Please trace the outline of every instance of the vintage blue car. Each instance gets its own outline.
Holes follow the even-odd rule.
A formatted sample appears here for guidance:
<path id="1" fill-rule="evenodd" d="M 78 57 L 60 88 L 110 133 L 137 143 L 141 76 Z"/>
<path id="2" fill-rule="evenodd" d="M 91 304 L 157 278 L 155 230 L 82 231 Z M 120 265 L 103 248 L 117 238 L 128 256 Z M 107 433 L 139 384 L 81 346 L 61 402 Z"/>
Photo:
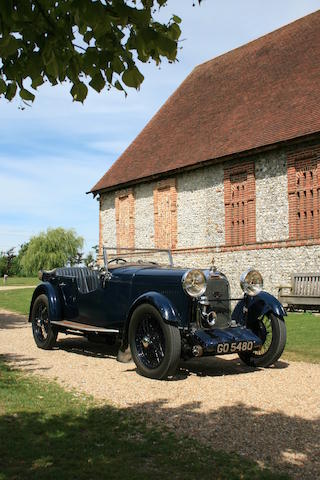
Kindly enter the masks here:
<path id="1" fill-rule="evenodd" d="M 92 268 L 79 267 L 61 268 L 40 272 L 41 283 L 34 291 L 31 302 L 29 320 L 32 324 L 34 340 L 40 349 L 53 349 L 58 333 L 84 335 L 90 340 L 106 341 L 119 340 L 118 360 L 125 361 L 132 357 L 139 373 L 149 378 L 164 379 L 176 372 L 180 360 L 194 357 L 223 355 L 237 353 L 246 364 L 256 367 L 267 367 L 275 363 L 281 355 L 286 344 L 285 310 L 277 299 L 263 290 L 263 278 L 257 270 L 251 269 L 242 274 L 240 281 L 244 294 L 241 299 L 231 299 L 228 278 L 213 265 L 207 269 L 190 269 L 174 267 L 170 251 L 150 249 L 119 249 L 111 256 L 111 249 L 103 248 L 103 266 Z M 169 261 L 160 263 L 158 256 L 165 253 Z M 231 313 L 231 300 L 238 300 L 235 307 Z"/>

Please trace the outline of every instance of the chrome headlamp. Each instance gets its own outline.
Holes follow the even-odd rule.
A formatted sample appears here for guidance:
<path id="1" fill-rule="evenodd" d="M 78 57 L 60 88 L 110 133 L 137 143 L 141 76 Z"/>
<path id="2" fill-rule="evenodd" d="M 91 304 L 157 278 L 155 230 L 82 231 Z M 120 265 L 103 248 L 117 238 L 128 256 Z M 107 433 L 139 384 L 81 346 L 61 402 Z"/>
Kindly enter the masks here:
<path id="1" fill-rule="evenodd" d="M 263 288 L 263 278 L 260 272 L 252 268 L 251 268 L 241 274 L 240 279 L 240 283 L 241 287 L 244 292 L 245 293 L 251 296 L 254 296 L 261 292 Z"/>
<path id="2" fill-rule="evenodd" d="M 204 274 L 201 270 L 195 269 L 191 269 L 184 274 L 182 278 L 182 285 L 184 289 L 187 294 L 194 298 L 202 296 L 205 292 L 207 287 L 207 283 L 206 278 Z"/>

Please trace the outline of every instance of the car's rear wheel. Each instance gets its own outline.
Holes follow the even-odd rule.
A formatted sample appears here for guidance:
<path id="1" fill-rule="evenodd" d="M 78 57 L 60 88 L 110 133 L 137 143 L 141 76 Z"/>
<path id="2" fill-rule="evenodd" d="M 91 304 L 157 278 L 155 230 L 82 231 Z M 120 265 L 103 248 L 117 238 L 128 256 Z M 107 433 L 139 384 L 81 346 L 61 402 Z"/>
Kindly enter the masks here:
<path id="1" fill-rule="evenodd" d="M 31 317 L 33 335 L 35 342 L 38 347 L 43 349 L 48 350 L 52 349 L 55 345 L 58 333 L 56 329 L 52 328 L 50 323 L 49 310 L 48 299 L 45 294 L 41 294 L 35 300 L 32 308 Z"/>
<path id="2" fill-rule="evenodd" d="M 175 373 L 180 359 L 181 351 L 181 337 L 178 328 L 165 323 L 157 309 L 150 305 L 146 304 L 137 307 L 132 316 L 129 328 L 129 341 L 132 357 L 140 374 L 147 377 L 155 379 L 164 379 Z"/>
<path id="3" fill-rule="evenodd" d="M 280 357 L 283 352 L 286 342 L 286 328 L 284 320 L 275 316 L 274 314 L 270 312 L 261 319 L 256 322 L 252 329 L 255 334 L 260 337 L 263 343 L 260 349 L 248 353 L 240 352 L 239 356 L 243 362 L 250 366 L 259 367 L 268 367 L 275 363 Z"/>

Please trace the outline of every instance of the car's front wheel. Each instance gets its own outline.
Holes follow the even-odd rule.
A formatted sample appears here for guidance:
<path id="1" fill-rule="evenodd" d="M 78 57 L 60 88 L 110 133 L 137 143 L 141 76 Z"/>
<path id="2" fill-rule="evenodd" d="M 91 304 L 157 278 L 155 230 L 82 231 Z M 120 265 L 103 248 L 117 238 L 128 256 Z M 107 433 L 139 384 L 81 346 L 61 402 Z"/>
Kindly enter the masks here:
<path id="1" fill-rule="evenodd" d="M 140 374 L 147 377 L 155 379 L 164 379 L 175 373 L 180 359 L 181 351 L 181 337 L 178 328 L 165 323 L 157 309 L 150 305 L 145 304 L 138 307 L 133 313 L 129 327 L 129 341 L 132 357 Z"/>
<path id="2" fill-rule="evenodd" d="M 260 337 L 263 343 L 260 349 L 248 353 L 240 352 L 239 356 L 243 362 L 250 366 L 257 367 L 268 367 L 275 363 L 280 357 L 283 352 L 286 342 L 286 327 L 283 318 L 278 318 L 273 313 L 269 313 L 262 318 L 258 320 L 252 328 L 253 332 Z"/>
<path id="3" fill-rule="evenodd" d="M 32 308 L 31 317 L 33 335 L 35 342 L 38 347 L 43 349 L 48 350 L 52 349 L 56 342 L 58 332 L 50 324 L 49 312 L 48 297 L 44 294 L 40 294 L 35 300 Z"/>

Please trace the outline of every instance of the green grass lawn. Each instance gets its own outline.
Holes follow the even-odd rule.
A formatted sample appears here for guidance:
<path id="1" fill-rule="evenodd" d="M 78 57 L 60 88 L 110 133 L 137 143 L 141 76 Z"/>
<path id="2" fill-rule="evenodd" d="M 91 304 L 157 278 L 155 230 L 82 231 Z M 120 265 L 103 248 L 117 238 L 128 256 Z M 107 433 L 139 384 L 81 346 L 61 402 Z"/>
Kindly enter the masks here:
<path id="1" fill-rule="evenodd" d="M 197 441 L 173 435 L 163 428 L 147 428 L 136 414 L 107 405 L 99 404 L 81 394 L 67 392 L 54 383 L 11 370 L 0 360 L 0 480 L 16 480 L 22 478 L 26 480 L 64 480 L 76 478 L 80 480 L 99 480 L 104 478 L 109 480 L 178 479 L 191 480 L 205 478 L 214 478 L 218 480 L 280 480 L 289 479 L 287 475 L 273 473 L 238 455 L 215 451 L 209 446 L 200 446 Z"/>
<path id="2" fill-rule="evenodd" d="M 295 361 L 306 361 L 316 363 L 320 363 L 320 316 L 313 315 L 309 313 L 304 314 L 292 313 L 286 318 L 287 332 L 287 342 L 284 354 L 284 358 Z"/>
<path id="3" fill-rule="evenodd" d="M 26 315 L 29 313 L 29 308 L 31 300 L 32 295 L 34 290 L 30 288 L 31 289 L 21 289 L 4 291 L 0 291 L 0 308 L 9 310 Z"/>
<path id="4" fill-rule="evenodd" d="M 0 286 L 21 286 L 25 285 L 29 286 L 33 285 L 37 285 L 41 281 L 36 277 L 8 277 L 5 285 L 4 282 L 3 277 L 1 277 L 0 280 Z"/>
<path id="5" fill-rule="evenodd" d="M 306 361 L 316 363 L 320 363 L 320 316 L 308 314 L 290 314 L 285 318 L 287 329 L 287 343 L 283 358 L 295 361 Z M 29 307 L 33 291 L 32 289 L 20 289 L 22 290 L 0 291 L 0 307 L 27 315 L 29 311 Z"/>

